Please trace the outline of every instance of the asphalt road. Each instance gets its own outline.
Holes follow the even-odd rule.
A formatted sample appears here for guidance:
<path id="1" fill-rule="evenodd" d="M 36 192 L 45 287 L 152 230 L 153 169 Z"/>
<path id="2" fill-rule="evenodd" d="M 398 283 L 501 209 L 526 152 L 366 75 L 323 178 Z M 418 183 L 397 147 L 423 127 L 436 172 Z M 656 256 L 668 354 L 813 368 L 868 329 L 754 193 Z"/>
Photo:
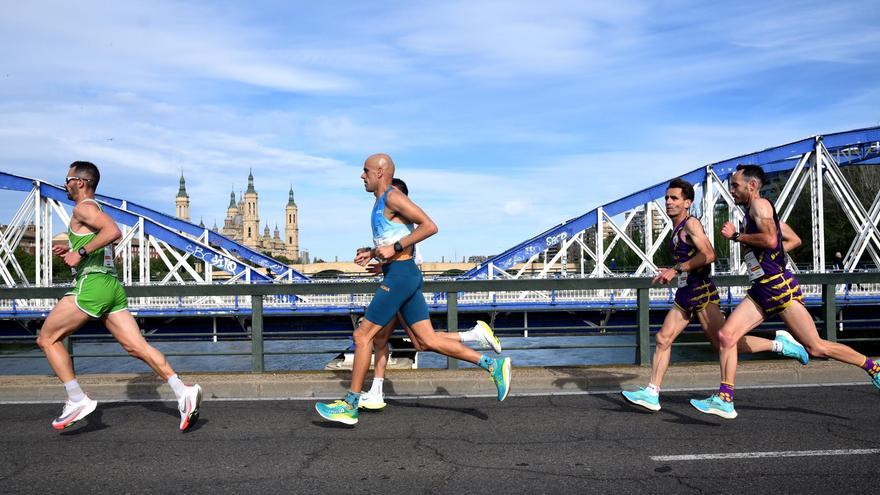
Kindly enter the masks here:
<path id="1" fill-rule="evenodd" d="M 686 400 L 707 395 L 703 392 L 664 393 L 661 412 L 647 413 L 630 406 L 619 394 L 513 397 L 502 403 L 486 398 L 397 400 L 382 412 L 362 413 L 359 425 L 350 428 L 321 420 L 310 401 L 205 401 L 199 422 L 187 434 L 177 432 L 178 414 L 171 403 L 147 402 L 105 403 L 83 423 L 59 434 L 50 428 L 50 420 L 60 412 L 60 404 L 0 404 L 0 491 L 7 493 L 279 493 L 651 493 L 863 493 L 876 491 L 880 475 L 880 392 L 869 385 L 738 390 L 736 400 L 739 418 L 731 421 L 699 414 Z M 709 454 L 737 454 L 729 459 L 705 458 Z"/>

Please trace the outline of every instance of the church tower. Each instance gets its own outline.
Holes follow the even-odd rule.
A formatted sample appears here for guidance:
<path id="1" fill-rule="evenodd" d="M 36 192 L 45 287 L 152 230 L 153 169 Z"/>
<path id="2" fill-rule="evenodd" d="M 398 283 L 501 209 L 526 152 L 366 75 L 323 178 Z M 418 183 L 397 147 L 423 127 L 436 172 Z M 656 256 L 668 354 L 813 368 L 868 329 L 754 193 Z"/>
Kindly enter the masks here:
<path id="1" fill-rule="evenodd" d="M 258 194 L 254 187 L 254 179 L 251 171 L 248 177 L 248 187 L 243 196 L 243 244 L 250 247 L 258 247 L 260 238 L 259 225 Z"/>
<path id="2" fill-rule="evenodd" d="M 189 221 L 189 210 L 190 200 L 185 188 L 185 180 L 182 172 L 179 182 L 179 190 L 176 197 L 176 218 L 186 221 Z"/>
<path id="3" fill-rule="evenodd" d="M 298 210 L 294 200 L 294 193 L 291 185 L 289 192 L 289 200 L 285 208 L 286 218 L 285 235 L 286 233 L 286 251 L 285 256 L 291 260 L 299 260 L 298 221 L 297 215 Z"/>
<path id="4" fill-rule="evenodd" d="M 223 227 L 222 234 L 234 240 L 240 238 L 240 233 L 236 227 L 235 220 L 240 213 L 236 199 L 234 187 L 230 194 L 230 202 L 227 209 L 227 212 Z"/>

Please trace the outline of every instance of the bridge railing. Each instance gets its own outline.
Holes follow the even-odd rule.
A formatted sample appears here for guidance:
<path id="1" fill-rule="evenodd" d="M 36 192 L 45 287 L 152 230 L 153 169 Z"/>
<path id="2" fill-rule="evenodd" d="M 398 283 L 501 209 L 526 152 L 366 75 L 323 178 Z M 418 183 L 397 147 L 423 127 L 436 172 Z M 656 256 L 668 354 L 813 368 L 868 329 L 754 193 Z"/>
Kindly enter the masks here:
<path id="1" fill-rule="evenodd" d="M 607 288 L 607 284 L 599 288 L 580 289 L 560 288 L 548 290 L 533 289 L 529 290 L 471 291 L 459 294 L 458 304 L 470 310 L 500 310 L 504 304 L 507 309 L 536 308 L 553 309 L 555 305 L 567 304 L 571 307 L 584 309 L 636 307 L 637 291 L 635 287 L 618 289 Z M 132 312 L 152 316 L 170 316 L 216 314 L 250 315 L 250 296 L 246 294 L 230 295 L 175 295 L 165 292 L 163 296 L 129 297 L 129 308 Z M 372 293 L 345 293 L 303 294 L 298 295 L 284 294 L 265 295 L 263 309 L 272 314 L 338 314 L 362 311 L 371 301 Z M 32 299 L 0 299 L 0 318 L 33 319 L 45 317 L 54 305 L 55 299 L 36 298 Z M 880 284 L 872 283 L 842 284 L 837 286 L 837 296 L 842 297 L 845 305 L 860 300 L 880 297 Z M 655 287 L 648 290 L 653 307 L 672 304 L 675 289 L 669 287 Z M 745 294 L 746 286 L 731 285 L 722 288 L 721 297 L 728 302 L 740 300 Z M 425 297 L 433 310 L 446 305 L 446 292 L 426 292 Z M 801 289 L 808 298 L 821 298 L 822 285 L 804 284 Z M 376 283 L 372 280 L 352 280 L 317 283 L 320 287 L 357 282 Z"/>
<path id="2" fill-rule="evenodd" d="M 624 327 L 635 329 L 635 344 L 619 344 L 606 347 L 635 347 L 635 364 L 649 365 L 651 343 L 650 298 L 668 297 L 669 289 L 652 286 L 649 278 L 568 278 L 561 279 L 467 280 L 446 280 L 424 281 L 424 291 L 441 296 L 432 303 L 445 305 L 447 328 L 457 332 L 460 301 L 467 301 L 470 294 L 553 293 L 581 293 L 592 291 L 617 291 L 634 295 L 635 322 Z M 336 296 L 347 296 L 364 303 L 362 295 L 374 293 L 376 286 L 374 281 L 342 281 L 323 283 L 195 285 L 133 286 L 125 287 L 130 298 L 234 297 L 249 306 L 251 316 L 250 349 L 249 353 L 233 352 L 212 353 L 208 352 L 168 353 L 174 355 L 224 356 L 250 354 L 252 372 L 262 372 L 265 368 L 264 307 L 268 299 L 291 298 L 292 294 L 302 298 Z M 848 286 L 880 284 L 880 272 L 861 272 L 857 273 L 799 274 L 798 278 L 807 294 L 821 295 L 821 306 L 816 322 L 821 335 L 830 341 L 837 341 L 837 311 L 838 299 Z M 0 304 L 26 304 L 30 301 L 58 299 L 68 288 L 56 287 L 52 288 L 0 288 Z M 714 278 L 721 294 L 741 294 L 749 281 L 743 276 L 720 276 Z M 528 347 L 530 349 L 566 349 L 595 346 L 561 345 L 563 346 Z M 458 362 L 450 358 L 446 367 L 455 368 Z"/>

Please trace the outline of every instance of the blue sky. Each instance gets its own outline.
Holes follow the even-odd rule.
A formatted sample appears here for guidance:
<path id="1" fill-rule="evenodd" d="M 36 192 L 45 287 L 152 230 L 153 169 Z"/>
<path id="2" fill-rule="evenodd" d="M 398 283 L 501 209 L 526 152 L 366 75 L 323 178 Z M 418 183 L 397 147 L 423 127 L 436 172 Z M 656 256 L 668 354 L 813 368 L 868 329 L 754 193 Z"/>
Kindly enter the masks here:
<path id="1" fill-rule="evenodd" d="M 222 224 L 231 189 L 244 190 L 249 169 L 254 168 L 263 224 L 282 224 L 288 188 L 292 183 L 300 211 L 300 242 L 314 257 L 346 259 L 369 240 L 368 211 L 373 198 L 363 191 L 359 175 L 365 157 L 379 151 L 391 153 L 415 200 L 436 220 L 441 232 L 423 246 L 427 259 L 495 254 L 554 225 L 621 196 L 711 162 L 814 135 L 880 124 L 880 37 L 876 2 L 633 2 L 558 1 L 338 2 L 13 2 L 0 15 L 0 170 L 59 182 L 71 160 L 92 160 L 103 170 L 100 192 L 173 213 L 180 169 L 186 174 L 193 218 Z M 14 212 L 8 207 L 0 212 L 7 222 Z"/>

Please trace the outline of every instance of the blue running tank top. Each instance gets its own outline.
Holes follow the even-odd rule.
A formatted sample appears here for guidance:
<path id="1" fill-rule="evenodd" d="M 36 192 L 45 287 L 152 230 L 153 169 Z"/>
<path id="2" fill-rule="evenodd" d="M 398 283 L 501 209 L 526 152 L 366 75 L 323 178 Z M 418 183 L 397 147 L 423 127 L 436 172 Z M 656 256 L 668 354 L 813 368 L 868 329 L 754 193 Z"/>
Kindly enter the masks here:
<path id="1" fill-rule="evenodd" d="M 377 200 L 372 210 L 371 217 L 371 223 L 374 246 L 378 247 L 391 245 L 403 238 L 414 230 L 414 224 L 411 223 L 405 224 L 393 222 L 387 219 L 384 214 L 387 196 L 392 189 L 390 186 Z"/>

